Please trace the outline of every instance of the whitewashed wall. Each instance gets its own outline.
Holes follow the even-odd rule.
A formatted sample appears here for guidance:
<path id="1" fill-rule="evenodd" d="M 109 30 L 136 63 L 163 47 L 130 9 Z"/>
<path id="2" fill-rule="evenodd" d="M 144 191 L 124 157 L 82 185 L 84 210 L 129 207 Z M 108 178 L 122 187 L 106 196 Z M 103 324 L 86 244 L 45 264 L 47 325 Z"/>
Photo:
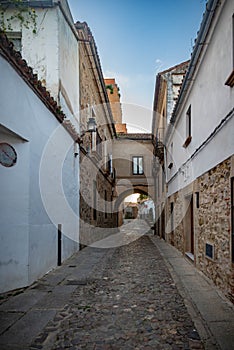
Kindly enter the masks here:
<path id="1" fill-rule="evenodd" d="M 60 87 L 59 92 L 59 96 L 60 102 L 64 111 L 68 117 L 72 118 L 73 116 L 79 119 L 79 56 L 78 43 L 77 39 L 64 17 L 61 11 L 58 10 L 58 44 L 59 66 L 59 83 Z"/>
<path id="2" fill-rule="evenodd" d="M 38 75 L 39 78 L 51 94 L 61 105 L 67 117 L 79 119 L 79 69 L 78 42 L 75 34 L 71 27 L 73 26 L 72 19 L 68 16 L 66 20 L 59 6 L 55 6 L 51 8 L 35 8 L 36 14 L 36 34 L 32 33 L 33 25 L 28 29 L 23 26 L 22 29 L 18 20 L 11 21 L 12 30 L 16 32 L 22 32 L 22 56 L 34 70 Z M 10 15 L 12 10 L 8 10 Z"/>
<path id="3" fill-rule="evenodd" d="M 22 155 L 18 158 L 16 165 L 12 168 L 4 167 L 0 164 L 0 191 L 1 195 L 0 206 L 0 221 L 1 225 L 0 230 L 0 279 L 1 291 L 12 289 L 15 285 L 21 287 L 28 284 L 28 249 L 29 231 L 28 218 L 29 210 L 28 206 L 29 200 L 29 176 L 23 175 L 29 171 L 29 143 L 25 142 L 22 138 L 18 137 L 12 133 L 6 132 L 1 129 L 0 134 L 0 142 L 6 142 L 12 145 L 16 151 L 18 155 Z M 20 258 L 18 253 L 20 249 Z M 1 120 L 2 123 L 2 115 Z"/>
<path id="4" fill-rule="evenodd" d="M 170 181 L 172 177 L 181 166 L 207 138 L 213 131 L 225 116 L 230 112 L 234 105 L 234 89 L 224 85 L 233 68 L 232 27 L 232 17 L 234 10 L 234 3 L 228 0 L 222 2 L 220 17 L 214 21 L 212 28 L 206 40 L 208 44 L 204 49 L 203 55 L 196 72 L 194 81 L 178 113 L 174 131 L 167 143 L 167 148 L 170 149 L 171 142 L 173 142 L 173 160 L 174 166 L 170 171 L 166 166 L 167 172 L 167 181 L 169 179 L 168 196 L 190 183 L 199 176 L 204 173 L 230 156 L 234 153 L 234 141 L 233 137 L 234 123 L 233 117 L 215 137 L 215 138 L 204 147 L 187 167 L 174 178 L 174 180 Z M 190 105 L 192 113 L 192 141 L 186 149 L 182 146 L 186 138 L 186 113 Z"/>
<path id="5" fill-rule="evenodd" d="M 48 140 L 59 125 L 56 119 L 10 65 L 0 55 L 0 69 L 1 73 L 0 86 L 0 123 L 10 131 L 6 133 L 0 128 L 0 142 L 8 142 L 15 147 L 18 157 L 16 165 L 10 168 L 6 168 L 0 164 L 0 185 L 1 199 L 0 222 L 0 292 L 28 285 L 57 265 L 57 224 L 68 225 L 66 214 L 61 215 L 61 220 L 53 224 L 45 209 L 42 201 L 39 183 L 39 172 L 42 154 Z M 63 237 L 62 250 L 62 259 L 66 258 L 78 249 L 78 210 L 79 206 L 78 167 L 78 157 L 74 158 L 73 142 L 69 134 L 62 127 L 59 142 L 71 145 L 65 158 L 61 171 L 63 175 L 63 189 L 67 200 L 72 210 L 77 216 L 77 223 L 68 229 L 74 233 L 73 237 Z M 52 184 L 58 174 L 48 167 L 47 177 Z M 55 198 L 54 206 L 59 214 L 61 209 L 60 204 Z M 52 159 L 48 159 L 50 164 L 55 164 Z M 54 153 L 58 152 L 55 143 Z"/>
<path id="6" fill-rule="evenodd" d="M 143 216 L 148 216 L 151 214 L 151 210 L 152 212 L 153 217 L 152 218 L 154 222 L 155 218 L 155 206 L 153 200 L 146 200 L 146 201 L 139 205 L 138 210 L 138 214 L 141 218 L 141 214 Z"/>

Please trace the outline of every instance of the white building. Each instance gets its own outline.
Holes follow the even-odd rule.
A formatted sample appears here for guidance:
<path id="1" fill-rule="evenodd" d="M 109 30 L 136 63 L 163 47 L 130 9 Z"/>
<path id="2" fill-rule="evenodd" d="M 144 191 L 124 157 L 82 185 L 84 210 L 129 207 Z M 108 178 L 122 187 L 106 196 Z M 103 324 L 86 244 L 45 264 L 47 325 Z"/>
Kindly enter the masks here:
<path id="1" fill-rule="evenodd" d="M 149 221 L 152 223 L 156 222 L 155 221 L 155 208 L 154 201 L 151 199 L 147 199 L 140 203 L 139 202 L 138 213 L 139 218 L 148 220 Z"/>
<path id="2" fill-rule="evenodd" d="M 191 258 L 195 265 L 225 291 L 230 298 L 234 299 L 234 272 L 233 268 L 234 258 L 234 207 L 233 203 L 234 197 L 234 117 L 234 62 L 233 32 L 234 24 L 234 4 L 232 0 L 209 0 L 194 47 L 189 67 L 183 82 L 178 99 L 165 135 L 166 159 L 165 165 L 167 189 L 166 230 L 166 239 L 171 242 L 186 255 Z"/>
<path id="3" fill-rule="evenodd" d="M 39 79 L 62 108 L 65 113 L 67 118 L 72 119 L 75 124 L 74 117 L 79 120 L 79 62 L 78 39 L 77 34 L 67 0 L 33 0 L 29 3 L 35 10 L 35 19 L 29 18 L 30 24 L 28 29 L 23 25 L 17 16 L 10 21 L 10 30 L 6 29 L 7 37 L 15 43 L 16 49 L 20 50 L 23 57 L 38 75 Z M 4 22 L 7 23 L 7 18 L 14 17 L 15 11 L 14 7 L 6 7 L 4 13 Z M 22 14 L 27 20 L 27 12 Z M 25 6 L 29 5 L 26 2 Z"/>
<path id="4" fill-rule="evenodd" d="M 5 37 L 1 33 L 0 40 L 0 70 L 1 74 L 0 85 L 0 174 L 1 181 L 0 190 L 1 195 L 0 226 L 0 292 L 27 286 L 75 252 L 78 248 L 79 237 L 78 228 L 79 193 L 78 176 L 79 157 L 75 157 L 74 152 L 76 135 L 67 123 L 63 123 L 64 114 L 58 111 L 58 106 L 35 77 L 25 62 L 10 46 Z"/>

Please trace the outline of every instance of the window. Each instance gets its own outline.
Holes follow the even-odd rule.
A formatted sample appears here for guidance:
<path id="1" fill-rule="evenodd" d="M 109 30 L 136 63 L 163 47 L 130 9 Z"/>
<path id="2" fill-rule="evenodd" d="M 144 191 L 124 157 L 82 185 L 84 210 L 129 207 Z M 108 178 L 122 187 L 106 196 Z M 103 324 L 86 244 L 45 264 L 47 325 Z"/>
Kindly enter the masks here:
<path id="1" fill-rule="evenodd" d="M 186 113 L 186 135 L 187 137 L 191 137 L 191 105 L 190 105 Z"/>
<path id="2" fill-rule="evenodd" d="M 91 135 L 91 147 L 92 151 L 97 153 L 101 158 L 102 156 L 102 148 L 103 142 L 102 144 L 102 139 L 97 129 L 96 132 L 92 132 Z"/>
<path id="3" fill-rule="evenodd" d="M 191 105 L 190 105 L 186 113 L 186 139 L 183 146 L 185 149 L 190 143 L 192 138 L 191 129 Z"/>
<path id="4" fill-rule="evenodd" d="M 165 190 L 165 175 L 163 167 L 162 168 L 162 177 L 161 181 L 162 185 L 162 194 Z"/>
<path id="5" fill-rule="evenodd" d="M 102 140 L 98 131 L 97 129 L 96 134 L 96 150 L 100 157 L 102 157 Z"/>
<path id="6" fill-rule="evenodd" d="M 108 173 L 111 174 L 113 173 L 113 168 L 112 155 L 108 154 L 108 158 L 107 167 Z"/>
<path id="7" fill-rule="evenodd" d="M 93 220 L 96 220 L 97 218 L 97 208 L 96 210 L 97 206 L 97 182 L 95 181 L 93 181 Z"/>
<path id="8" fill-rule="evenodd" d="M 174 204 L 172 201 L 170 204 L 171 221 L 171 233 L 173 231 L 174 225 Z"/>
<path id="9" fill-rule="evenodd" d="M 8 38 L 14 45 L 14 49 L 17 51 L 21 52 L 22 50 L 22 36 L 21 32 L 8 32 L 6 33 Z"/>
<path id="10" fill-rule="evenodd" d="M 170 204 L 171 223 L 171 244 L 174 245 L 174 204 L 172 201 Z"/>
<path id="11" fill-rule="evenodd" d="M 134 175 L 142 175 L 144 173 L 143 168 L 143 157 L 139 156 L 135 156 L 132 158 L 132 162 L 133 170 L 132 168 L 133 174 Z"/>
<path id="12" fill-rule="evenodd" d="M 174 145 L 173 147 L 173 141 L 170 146 L 170 153 L 168 159 L 169 157 L 170 161 L 168 167 L 170 169 L 172 169 L 173 165 L 173 149 Z"/>
<path id="13" fill-rule="evenodd" d="M 232 52 L 232 69 L 231 73 L 225 83 L 225 85 L 232 87 L 234 86 L 234 13 L 232 16 L 232 39 L 231 37 L 232 43 L 231 42 Z"/>
<path id="14" fill-rule="evenodd" d="M 111 195 L 111 218 L 113 218 L 113 195 Z"/>
<path id="15" fill-rule="evenodd" d="M 105 189 L 105 197 L 104 195 L 105 199 L 105 219 L 107 219 L 107 192 Z"/>

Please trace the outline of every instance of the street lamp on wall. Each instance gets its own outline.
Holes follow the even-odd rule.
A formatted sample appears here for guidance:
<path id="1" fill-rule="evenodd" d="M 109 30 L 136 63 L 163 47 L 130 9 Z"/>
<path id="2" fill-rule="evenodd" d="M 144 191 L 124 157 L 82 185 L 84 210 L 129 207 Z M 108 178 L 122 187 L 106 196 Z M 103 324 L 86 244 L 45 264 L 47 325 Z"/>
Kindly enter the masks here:
<path id="1" fill-rule="evenodd" d="M 87 129 L 81 134 L 80 135 L 77 141 L 77 143 L 81 145 L 83 142 L 83 138 L 86 134 L 87 133 L 93 133 L 97 131 L 97 126 L 96 121 L 94 117 L 89 117 L 89 118 L 87 122 Z M 75 157 L 79 156 L 78 155 L 78 151 L 75 151 L 74 154 Z"/>
<path id="2" fill-rule="evenodd" d="M 96 132 L 96 130 L 97 126 L 96 121 L 94 117 L 89 117 L 89 119 L 87 123 L 87 132 Z"/>
<path id="3" fill-rule="evenodd" d="M 87 122 L 87 128 L 80 136 L 81 143 L 83 142 L 82 139 L 88 131 L 88 133 L 91 133 L 96 132 L 97 128 L 96 119 L 93 117 L 89 117 L 88 121 Z"/>

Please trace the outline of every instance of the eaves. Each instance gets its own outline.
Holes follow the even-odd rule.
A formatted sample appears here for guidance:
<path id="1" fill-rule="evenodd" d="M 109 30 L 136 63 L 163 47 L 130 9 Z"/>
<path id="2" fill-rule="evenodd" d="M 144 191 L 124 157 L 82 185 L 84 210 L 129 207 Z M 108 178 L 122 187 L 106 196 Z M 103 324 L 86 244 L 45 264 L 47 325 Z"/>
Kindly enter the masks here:
<path id="1" fill-rule="evenodd" d="M 187 94 L 187 92 L 193 79 L 201 53 L 202 53 L 205 41 L 216 13 L 216 11 L 220 3 L 220 0 L 209 0 L 206 6 L 206 10 L 204 14 L 203 18 L 193 50 L 191 57 L 190 63 L 186 74 L 182 84 L 178 98 L 176 104 L 174 108 L 170 122 L 167 129 L 164 142 L 167 143 L 168 140 L 174 125 L 176 121 L 178 116 L 178 112 Z"/>
<path id="2" fill-rule="evenodd" d="M 90 29 L 87 23 L 85 22 L 81 22 L 77 21 L 75 24 L 75 29 L 76 27 L 79 42 L 83 42 L 85 45 L 89 45 L 94 62 L 102 89 L 103 96 L 104 100 L 104 104 L 106 104 L 107 110 L 107 114 L 108 126 L 111 126 L 112 134 L 116 139 L 117 136 L 112 113 L 110 106 L 110 103 L 106 89 L 103 75 L 102 71 L 100 58 L 98 53 L 96 44 L 94 38 Z M 87 39 L 83 39 L 79 37 L 79 30 L 83 31 L 87 37 Z"/>
<path id="3" fill-rule="evenodd" d="M 19 75 L 38 97 L 55 117 L 64 127 L 69 133 L 74 140 L 74 141 L 79 142 L 79 135 L 70 124 L 65 123 L 65 115 L 61 108 L 50 94 L 42 84 L 38 78 L 37 74 L 34 74 L 33 70 L 21 56 L 20 52 L 15 51 L 12 43 L 10 42 L 5 34 L 0 32 L 0 55 L 5 58 L 8 62 L 15 70 Z"/>

